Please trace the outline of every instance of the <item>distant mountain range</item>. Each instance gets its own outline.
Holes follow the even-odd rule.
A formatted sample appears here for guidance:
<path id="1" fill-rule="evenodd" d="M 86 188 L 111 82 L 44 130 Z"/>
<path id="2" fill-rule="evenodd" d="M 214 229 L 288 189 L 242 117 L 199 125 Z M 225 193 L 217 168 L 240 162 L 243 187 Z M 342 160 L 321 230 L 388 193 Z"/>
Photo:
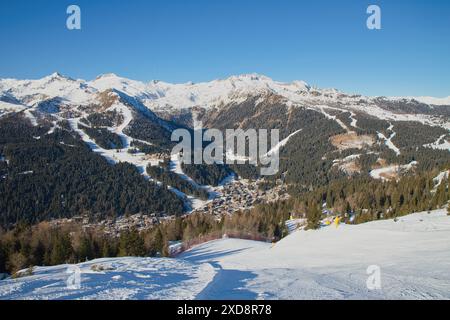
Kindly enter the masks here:
<path id="1" fill-rule="evenodd" d="M 6 79 L 0 80 L 0 102 L 29 107 L 44 100 L 57 97 L 68 103 L 77 104 L 90 104 L 96 101 L 96 95 L 107 90 L 116 90 L 137 99 L 152 110 L 181 109 L 196 107 L 209 108 L 259 94 L 269 93 L 279 95 L 294 103 L 335 103 L 340 102 L 348 105 L 375 104 L 380 101 L 402 102 L 412 104 L 422 104 L 432 106 L 450 106 L 450 98 L 416 97 L 399 97 L 395 98 L 373 97 L 346 94 L 335 89 L 322 89 L 314 88 L 303 81 L 294 81 L 290 83 L 277 82 L 263 75 L 253 74 L 240 75 L 221 80 L 215 80 L 210 82 L 198 83 L 173 84 L 155 80 L 147 83 L 132 80 L 120 77 L 114 74 L 101 75 L 92 81 L 77 80 L 55 73 L 38 80 L 24 80 Z M 6 108 L 7 104 L 1 107 Z"/>

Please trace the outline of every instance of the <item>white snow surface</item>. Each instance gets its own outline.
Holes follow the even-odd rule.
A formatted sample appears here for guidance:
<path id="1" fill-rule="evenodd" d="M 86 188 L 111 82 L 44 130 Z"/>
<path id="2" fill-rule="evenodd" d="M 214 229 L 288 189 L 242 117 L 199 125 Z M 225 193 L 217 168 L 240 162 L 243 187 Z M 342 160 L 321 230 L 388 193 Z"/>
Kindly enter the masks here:
<path id="1" fill-rule="evenodd" d="M 4 114 L 10 113 L 13 112 L 18 112 L 23 111 L 26 107 L 21 105 L 0 101 L 0 116 Z"/>
<path id="2" fill-rule="evenodd" d="M 433 180 L 433 181 L 435 185 L 435 190 L 441 185 L 443 181 L 448 179 L 450 174 L 450 170 L 446 170 L 439 173 Z"/>
<path id="3" fill-rule="evenodd" d="M 402 172 L 403 171 L 408 171 L 412 169 L 418 164 L 415 160 L 410 163 L 405 165 L 391 165 L 384 167 L 372 170 L 370 173 L 370 176 L 375 179 L 388 180 L 382 176 L 384 175 L 382 174 L 388 174 L 388 175 Z"/>
<path id="4" fill-rule="evenodd" d="M 0 92 L 6 92 L 16 98 L 21 100 L 26 105 L 31 106 L 41 101 L 56 97 L 62 98 L 64 100 L 74 103 L 83 104 L 87 104 L 93 100 L 93 95 L 97 91 L 93 88 L 88 86 L 84 80 L 75 80 L 61 75 L 57 73 L 53 73 L 53 74 L 37 80 L 27 80 L 5 79 L 0 80 Z"/>
<path id="5" fill-rule="evenodd" d="M 391 133 L 391 134 L 388 139 L 383 133 L 378 132 L 378 138 L 382 140 L 385 140 L 385 145 L 390 149 L 394 151 L 397 156 L 398 156 L 401 154 L 400 150 L 392 141 L 392 140 L 396 135 L 397 133 L 393 131 L 393 127 L 392 123 L 388 129 Z"/>
<path id="6" fill-rule="evenodd" d="M 81 282 L 80 289 L 67 289 L 67 281 L 70 275 L 68 271 L 70 265 L 62 265 L 51 267 L 41 267 L 35 268 L 35 273 L 31 276 L 14 280 L 0 281 L 0 299 L 15 299 L 28 300 L 32 299 L 49 300 L 71 300 L 78 299 L 83 300 L 87 299 L 98 300 L 127 300 L 134 299 L 138 300 L 185 299 L 194 299 L 214 277 L 215 273 L 210 264 L 195 264 L 181 260 L 157 258 L 139 258 L 127 257 L 124 258 L 99 259 L 77 265 L 81 272 Z"/>
<path id="7" fill-rule="evenodd" d="M 173 259 L 151 258 L 123 258 L 101 259 L 81 264 L 81 289 L 71 291 L 65 287 L 67 265 L 36 268 L 33 276 L 0 281 L 0 299 L 450 299 L 450 217 L 446 215 L 446 209 L 417 213 L 394 220 L 377 221 L 361 225 L 345 225 L 325 227 L 317 231 L 296 231 L 276 244 L 234 239 L 225 239 L 209 242 L 194 248 Z M 368 290 L 366 283 L 368 278 L 367 269 L 374 264 L 380 268 L 381 290 Z M 100 272 L 93 271 L 92 265 L 102 266 L 105 270 Z"/>
<path id="8" fill-rule="evenodd" d="M 267 152 L 267 153 L 262 156 L 262 158 L 271 158 L 269 157 L 276 155 L 274 154 L 279 154 L 281 148 L 287 145 L 288 141 L 294 136 L 303 130 L 301 129 L 292 133 L 287 137 L 281 141 Z"/>
<path id="9" fill-rule="evenodd" d="M 447 139 L 448 135 L 446 135 L 448 134 L 440 136 L 434 143 L 424 145 L 424 147 L 426 147 L 434 149 L 445 150 L 450 151 L 450 142 L 448 138 Z"/>
<path id="10" fill-rule="evenodd" d="M 442 106 L 440 105 L 450 106 L 450 96 L 444 98 L 428 97 L 416 97 L 412 98 L 420 102 L 431 105 L 435 105 Z"/>

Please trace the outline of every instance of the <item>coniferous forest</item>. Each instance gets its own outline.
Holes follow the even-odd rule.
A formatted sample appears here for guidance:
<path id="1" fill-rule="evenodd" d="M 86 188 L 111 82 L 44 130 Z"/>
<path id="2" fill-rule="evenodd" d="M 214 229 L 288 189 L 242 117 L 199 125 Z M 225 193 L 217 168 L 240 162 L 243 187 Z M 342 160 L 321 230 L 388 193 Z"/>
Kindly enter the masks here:
<path id="1" fill-rule="evenodd" d="M 325 215 L 323 208 L 335 215 L 341 216 L 345 222 L 357 224 L 376 220 L 393 218 L 414 212 L 431 210 L 442 207 L 450 200 L 450 194 L 445 181 L 435 188 L 433 181 L 434 173 L 426 173 L 412 177 L 405 177 L 396 182 L 383 182 L 369 179 L 339 180 L 315 191 L 302 193 L 286 201 L 260 204 L 250 211 L 243 211 L 217 219 L 207 214 L 196 214 L 175 218 L 141 232 L 133 229 L 121 233 L 118 238 L 98 229 L 85 230 L 75 223 L 60 227 L 52 227 L 46 222 L 34 225 L 23 221 L 10 230 L 0 229 L 0 272 L 14 272 L 31 266 L 42 265 L 52 265 L 70 262 L 74 263 L 101 257 L 130 256 L 169 256 L 169 242 L 174 241 L 183 241 L 185 249 L 202 242 L 225 236 L 264 241 L 276 241 L 287 235 L 285 223 L 289 218 L 305 218 L 307 222 L 306 229 L 317 229 Z M 356 218 L 352 223 L 348 218 L 354 214 Z"/>
<path id="2" fill-rule="evenodd" d="M 144 179 L 133 165 L 125 163 L 111 165 L 102 157 L 90 151 L 89 147 L 68 131 L 58 129 L 51 135 L 45 134 L 49 128 L 36 128 L 11 116 L 0 121 L 0 151 L 8 160 L 8 164 L 1 162 L 0 171 L 2 178 L 0 184 L 0 224 L 6 228 L 20 222 L 33 223 L 56 218 L 66 218 L 85 213 L 90 215 L 93 220 L 111 217 L 145 212 L 149 214 L 171 213 L 176 215 L 183 213 L 183 204 L 181 200 L 166 189 Z"/>

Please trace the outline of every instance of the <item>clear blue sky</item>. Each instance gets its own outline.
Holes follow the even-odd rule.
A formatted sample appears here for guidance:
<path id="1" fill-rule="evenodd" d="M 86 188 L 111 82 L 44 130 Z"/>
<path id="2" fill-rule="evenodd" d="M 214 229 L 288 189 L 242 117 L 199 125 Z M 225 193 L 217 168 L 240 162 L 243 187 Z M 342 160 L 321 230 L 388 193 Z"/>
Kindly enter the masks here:
<path id="1" fill-rule="evenodd" d="M 1 0 L 0 5 L 0 77 L 38 78 L 56 71 L 77 78 L 92 79 L 99 74 L 113 72 L 122 76 L 144 81 L 158 79 L 170 82 L 205 81 L 245 73 L 261 73 L 280 81 L 303 80 L 320 87 L 334 87 L 345 91 L 374 95 L 423 95 L 450 96 L 450 0 L 317 0 L 313 1 L 287 0 L 109 0 Z M 71 4 L 80 5 L 82 12 L 82 31 L 70 31 L 66 29 L 66 7 Z M 366 28 L 366 10 L 369 4 L 378 4 L 382 10 L 382 31 L 371 31 Z"/>

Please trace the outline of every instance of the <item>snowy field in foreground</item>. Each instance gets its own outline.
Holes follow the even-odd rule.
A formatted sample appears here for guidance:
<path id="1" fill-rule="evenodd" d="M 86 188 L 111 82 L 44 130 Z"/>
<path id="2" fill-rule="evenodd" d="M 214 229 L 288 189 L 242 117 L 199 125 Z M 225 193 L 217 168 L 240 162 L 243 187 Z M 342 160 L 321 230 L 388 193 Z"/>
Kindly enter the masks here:
<path id="1" fill-rule="evenodd" d="M 0 281 L 0 299 L 443 299 L 450 299 L 450 217 L 446 216 L 445 209 L 430 213 L 418 213 L 392 221 L 379 221 L 356 226 L 342 225 L 337 228 L 330 226 L 317 231 L 295 232 L 275 245 L 252 241 L 227 239 L 210 242 L 197 247 L 183 254 L 178 259 L 128 258 L 100 259 L 79 265 L 81 272 L 81 288 L 77 290 L 66 289 L 67 266 L 36 268 L 34 275 L 14 280 Z M 369 291 L 365 285 L 368 277 L 366 270 L 371 264 L 381 267 L 381 290 Z M 93 271 L 101 267 L 105 271 Z"/>

